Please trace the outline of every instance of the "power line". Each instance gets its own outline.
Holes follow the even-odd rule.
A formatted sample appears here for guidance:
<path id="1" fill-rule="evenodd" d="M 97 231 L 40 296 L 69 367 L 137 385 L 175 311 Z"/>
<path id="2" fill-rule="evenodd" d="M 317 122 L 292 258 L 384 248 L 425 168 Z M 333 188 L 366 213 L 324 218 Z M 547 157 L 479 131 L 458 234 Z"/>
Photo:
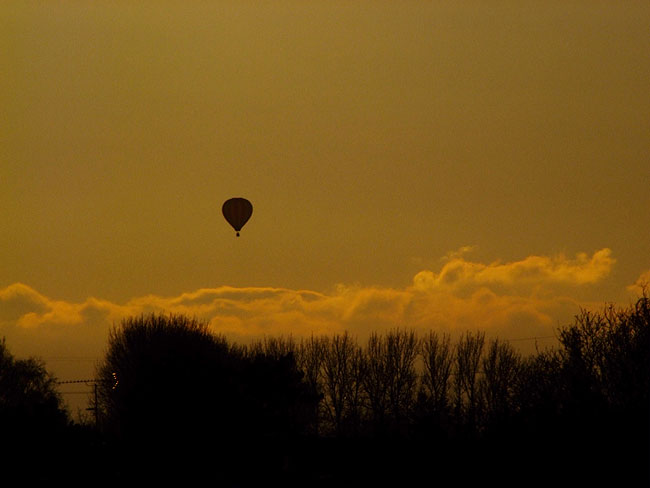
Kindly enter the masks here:
<path id="1" fill-rule="evenodd" d="M 521 338 L 509 339 L 505 341 L 511 342 L 520 341 L 530 340 L 547 339 L 556 338 L 556 336 L 539 336 L 535 337 L 531 337 Z"/>
<path id="2" fill-rule="evenodd" d="M 86 379 L 82 380 L 71 380 L 61 381 L 57 381 L 57 384 L 63 384 L 82 383 L 95 383 L 99 381 L 101 382 L 102 380 L 89 379 Z"/>
<path id="3" fill-rule="evenodd" d="M 69 362 L 94 362 L 99 360 L 97 358 L 83 357 L 46 357 L 42 359 L 49 362 L 71 361 Z"/>
<path id="4" fill-rule="evenodd" d="M 93 411 L 95 420 L 95 427 L 97 428 L 99 424 L 98 392 L 98 384 L 103 383 L 109 382 L 109 380 L 95 379 L 80 379 L 76 380 L 71 380 L 57 381 L 56 383 L 60 385 L 65 384 L 78 384 L 83 383 L 88 386 L 92 386 L 93 388 L 92 392 L 94 396 L 94 400 L 91 407 L 87 408 L 88 411 Z M 63 394 L 69 393 L 70 394 L 86 394 L 90 393 L 89 391 L 87 392 L 60 392 Z M 114 381 L 115 383 L 113 388 L 117 387 L 117 378 L 114 373 Z"/>

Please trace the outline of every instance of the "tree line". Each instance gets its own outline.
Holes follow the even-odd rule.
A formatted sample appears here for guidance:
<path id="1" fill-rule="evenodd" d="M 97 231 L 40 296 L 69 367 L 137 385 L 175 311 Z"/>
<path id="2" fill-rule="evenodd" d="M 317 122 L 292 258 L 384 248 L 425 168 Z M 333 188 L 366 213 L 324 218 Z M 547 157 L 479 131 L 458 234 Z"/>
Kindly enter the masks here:
<path id="1" fill-rule="evenodd" d="M 296 339 L 290 336 L 266 337 L 247 345 L 230 342 L 197 319 L 179 315 L 146 315 L 127 318 L 110 332 L 106 355 L 97 368 L 97 395 L 91 399 L 99 422 L 86 437 L 73 436 L 72 445 L 93 446 L 78 452 L 98 454 L 89 461 L 94 473 L 106 478 L 192 476 L 223 479 L 270 478 L 348 479 L 389 478 L 491 479 L 506 478 L 648 478 L 650 426 L 650 302 L 645 295 L 628 308 L 607 307 L 597 312 L 581 311 L 572 324 L 558 329 L 558 347 L 523 356 L 505 340 L 487 339 L 484 333 L 467 331 L 457 339 L 432 331 L 423 336 L 404 328 L 373 334 L 362 344 L 349 332 Z M 0 420 L 7 418 L 6 393 L 2 393 Z"/>

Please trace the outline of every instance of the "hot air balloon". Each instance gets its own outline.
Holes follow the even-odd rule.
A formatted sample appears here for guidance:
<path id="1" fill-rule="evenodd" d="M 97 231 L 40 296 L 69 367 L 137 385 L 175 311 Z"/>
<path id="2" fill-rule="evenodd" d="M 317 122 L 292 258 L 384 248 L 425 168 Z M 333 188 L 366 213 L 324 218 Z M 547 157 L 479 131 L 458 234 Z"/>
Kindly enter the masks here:
<path id="1" fill-rule="evenodd" d="M 235 230 L 238 237 L 241 229 L 250 218 L 253 210 L 252 204 L 247 200 L 243 198 L 232 198 L 226 201 L 225 201 L 222 207 L 222 212 L 225 218 Z"/>

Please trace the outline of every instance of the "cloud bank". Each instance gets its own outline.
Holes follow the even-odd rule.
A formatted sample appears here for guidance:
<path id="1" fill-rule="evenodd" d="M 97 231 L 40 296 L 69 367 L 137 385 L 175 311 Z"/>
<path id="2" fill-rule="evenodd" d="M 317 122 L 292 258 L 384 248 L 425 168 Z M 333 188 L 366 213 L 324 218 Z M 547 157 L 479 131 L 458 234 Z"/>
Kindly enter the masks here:
<path id="1" fill-rule="evenodd" d="M 601 249 L 590 256 L 582 252 L 574 258 L 562 257 L 530 256 L 519 261 L 487 264 L 470 261 L 464 257 L 469 248 L 463 248 L 458 252 L 450 253 L 439 271 L 423 270 L 415 275 L 411 285 L 401 288 L 339 285 L 329 292 L 266 287 L 229 287 L 205 288 L 171 297 L 149 295 L 135 298 L 121 304 L 95 298 L 78 303 L 52 299 L 24 284 L 17 283 L 0 290 L 0 337 L 5 336 L 14 353 L 45 357 L 101 355 L 105 349 L 109 329 L 128 316 L 152 313 L 186 314 L 208 322 L 213 330 L 241 343 L 265 335 L 292 335 L 296 337 L 349 331 L 363 341 L 372 331 L 380 332 L 395 327 L 410 328 L 420 331 L 434 330 L 454 334 L 469 330 L 478 330 L 507 339 L 553 335 L 557 326 L 567 324 L 584 305 L 571 297 L 570 290 L 598 282 L 607 277 L 615 262 L 609 249 Z"/>
<path id="2" fill-rule="evenodd" d="M 466 261 L 462 256 L 452 257 L 438 274 L 431 271 L 422 271 L 414 277 L 414 286 L 420 290 L 460 292 L 475 291 L 477 287 L 486 287 L 504 289 L 520 292 L 534 288 L 549 287 L 549 285 L 564 284 L 575 286 L 596 283 L 607 276 L 615 262 L 611 255 L 611 250 L 606 248 L 596 252 L 590 257 L 585 253 L 579 253 L 575 259 L 569 259 L 563 255 L 554 257 L 540 256 L 530 256 L 518 262 L 485 264 Z"/>

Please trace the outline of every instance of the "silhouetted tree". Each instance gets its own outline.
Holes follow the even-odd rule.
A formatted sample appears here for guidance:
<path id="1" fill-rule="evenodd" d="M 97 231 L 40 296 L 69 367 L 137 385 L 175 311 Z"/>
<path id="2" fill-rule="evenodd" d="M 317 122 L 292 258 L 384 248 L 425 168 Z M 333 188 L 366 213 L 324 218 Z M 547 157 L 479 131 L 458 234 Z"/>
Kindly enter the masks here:
<path id="1" fill-rule="evenodd" d="M 590 479 L 625 478 L 648 479 L 650 464 L 650 411 L 648 379 L 650 375 L 650 316 L 647 299 L 643 297 L 631 308 L 617 310 L 610 306 L 599 312 L 582 311 L 571 324 L 559 330 L 560 347 L 522 358 L 515 378 L 512 400 L 517 412 L 510 412 L 510 431 L 500 426 L 499 448 L 504 448 L 509 441 L 508 453 L 523 473 L 535 469 L 538 462 L 549 465 L 539 476 Z"/>
<path id="2" fill-rule="evenodd" d="M 560 347 L 523 357 L 501 339 L 486 341 L 484 333 L 464 333 L 454 345 L 449 336 L 432 332 L 420 340 L 414 333 L 397 330 L 371 336 L 362 348 L 349 333 L 295 340 L 291 337 L 267 337 L 246 347 L 236 345 L 210 333 L 205 324 L 180 316 L 148 316 L 129 319 L 111 332 L 106 360 L 99 371 L 101 419 L 105 428 L 124 441 L 143 448 L 129 451 L 137 463 L 143 452 L 159 453 L 181 444 L 192 460 L 185 467 L 201 462 L 206 469 L 219 469 L 216 478 L 227 473 L 268 477 L 282 474 L 278 467 L 295 461 L 307 477 L 455 477 L 472 478 L 496 477 L 597 478 L 628 477 L 647 478 L 650 405 L 650 307 L 645 296 L 628 309 L 605 308 L 603 312 L 581 312 L 572 324 L 559 330 Z M 164 466 L 172 466 L 174 457 L 166 456 Z M 507 466 L 494 470 L 505 458 Z"/>
<path id="3" fill-rule="evenodd" d="M 340 436 L 358 429 L 362 405 L 362 351 L 352 336 L 346 332 L 324 338 L 322 369 L 323 412 L 326 420 L 335 434 Z"/>
<path id="4" fill-rule="evenodd" d="M 474 335 L 469 331 L 463 334 L 456 345 L 454 381 L 456 422 L 467 427 L 469 434 L 475 434 L 476 424 L 479 406 L 478 374 L 484 346 L 485 336 L 484 332 L 478 332 Z"/>
<path id="5" fill-rule="evenodd" d="M 311 431 L 312 434 L 318 435 L 320 431 L 319 405 L 324 396 L 322 392 L 322 370 L 324 358 L 324 352 L 326 345 L 326 341 L 322 338 L 312 336 L 301 340 L 296 351 L 296 357 L 297 365 L 304 375 L 303 379 L 307 384 L 310 390 L 316 394 L 317 401 L 313 406 L 313 416 L 314 420 Z"/>
<path id="6" fill-rule="evenodd" d="M 298 347 L 297 343 L 292 336 L 281 336 L 277 337 L 269 336 L 265 336 L 260 340 L 254 341 L 246 348 L 248 354 L 252 356 L 259 355 L 263 355 L 272 358 L 278 359 L 291 354 L 295 355 Z"/>
<path id="7" fill-rule="evenodd" d="M 421 352 L 423 360 L 424 371 L 422 377 L 422 389 L 428 400 L 433 413 L 436 415 L 446 412 L 449 406 L 449 383 L 453 365 L 453 358 L 449 335 L 444 335 L 441 337 L 436 333 L 432 331 L 422 340 L 421 347 Z"/>
<path id="8" fill-rule="evenodd" d="M 142 473 L 155 466 L 159 474 L 190 476 L 216 469 L 211 475 L 217 477 L 232 476 L 246 465 L 249 476 L 265 468 L 267 476 L 281 465 L 280 443 L 286 447 L 286 441 L 306 429 L 314 400 L 306 386 L 291 354 L 279 357 L 230 346 L 224 338 L 211 333 L 206 323 L 178 315 L 151 315 L 128 318 L 110 332 L 107 356 L 97 371 L 100 380 L 99 404 L 105 429 L 119 441 L 131 447 L 132 460 L 129 468 Z M 278 443 L 272 452 L 271 441 Z"/>
<path id="9" fill-rule="evenodd" d="M 484 417 L 483 421 L 488 424 L 490 428 L 499 430 L 517 408 L 514 399 L 515 385 L 520 367 L 520 355 L 507 342 L 503 342 L 498 339 L 494 339 L 490 342 L 481 362 L 482 375 L 479 381 L 479 388 Z"/>
<path id="10" fill-rule="evenodd" d="M 388 358 L 385 349 L 385 342 L 382 337 L 376 333 L 372 333 L 367 341 L 366 346 L 363 352 L 363 369 L 364 371 L 362 379 L 363 386 L 368 402 L 369 415 L 373 431 L 378 432 L 385 430 L 389 399 L 388 394 L 389 385 Z"/>
<path id="11" fill-rule="evenodd" d="M 386 391 L 393 432 L 406 432 L 407 423 L 412 410 L 416 391 L 418 377 L 415 368 L 415 362 L 419 353 L 419 342 L 414 331 L 404 331 L 396 330 L 388 332 L 382 339 L 385 369 L 386 379 Z"/>
<path id="12" fill-rule="evenodd" d="M 559 354 L 561 361 L 560 378 L 561 392 L 559 400 L 561 411 L 560 423 L 572 438 L 584 441 L 574 451 L 577 463 L 597 467 L 605 476 L 620 475 L 620 470 L 615 473 L 606 471 L 608 467 L 618 467 L 648 476 L 650 459 L 650 307 L 648 297 L 644 294 L 635 304 L 625 309 L 616 310 L 612 305 L 599 312 L 581 311 L 572 325 L 561 329 L 559 338 L 561 343 Z"/>
<path id="13" fill-rule="evenodd" d="M 628 309 L 617 310 L 612 306 L 607 307 L 601 312 L 582 311 L 577 317 L 573 325 L 560 330 L 561 353 L 567 373 L 571 372 L 572 380 L 580 383 L 593 394 L 603 398 L 611 405 L 622 405 L 626 407 L 642 408 L 647 405 L 650 387 L 650 312 L 649 299 L 644 296 Z"/>
<path id="14" fill-rule="evenodd" d="M 445 334 L 441 336 L 431 330 L 420 342 L 420 354 L 422 362 L 422 372 L 420 378 L 419 389 L 414 408 L 414 435 L 428 446 L 438 449 L 443 449 L 441 443 L 445 442 L 450 432 L 451 402 L 450 396 L 452 372 L 455 358 L 450 336 Z M 433 442 L 436 446 L 430 446 Z"/>
<path id="15" fill-rule="evenodd" d="M 46 370 L 43 362 L 35 358 L 23 359 L 15 359 L 9 351 L 4 338 L 0 342 L 0 477 L 10 478 L 14 477 L 27 478 L 53 476 L 54 462 L 58 461 L 57 450 L 65 446 L 65 437 L 70 421 L 60 396 L 56 389 L 56 378 Z"/>
<path id="16" fill-rule="evenodd" d="M 317 403 L 319 398 L 317 383 L 312 379 L 306 378 L 306 374 L 299 366 L 300 351 L 298 343 L 291 336 L 267 337 L 260 341 L 253 342 L 245 351 L 247 374 L 244 378 L 251 383 L 248 388 L 253 395 L 249 400 L 257 412 L 252 412 L 257 419 L 265 419 L 265 425 L 260 425 L 258 431 L 263 433 L 269 429 L 275 430 L 274 436 L 279 438 L 294 435 L 302 435 L 312 431 L 317 421 Z M 255 402 L 260 403 L 255 408 Z M 269 436 L 269 432 L 263 435 Z"/>

